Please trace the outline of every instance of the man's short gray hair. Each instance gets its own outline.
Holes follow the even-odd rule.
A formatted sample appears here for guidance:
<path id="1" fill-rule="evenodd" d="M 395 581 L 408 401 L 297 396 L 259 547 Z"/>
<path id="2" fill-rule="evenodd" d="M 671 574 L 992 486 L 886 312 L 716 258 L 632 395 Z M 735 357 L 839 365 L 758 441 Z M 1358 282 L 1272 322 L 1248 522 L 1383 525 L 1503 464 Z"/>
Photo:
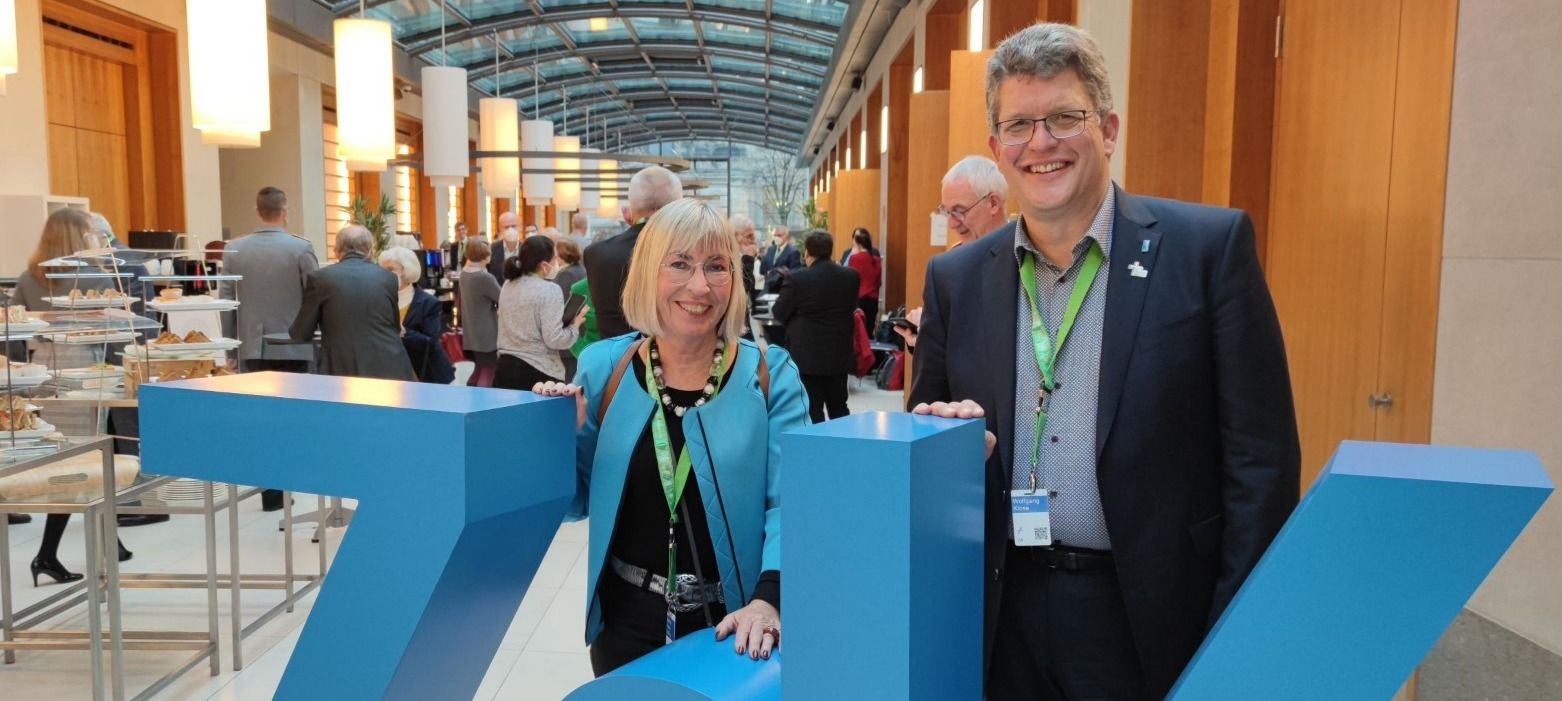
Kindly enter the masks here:
<path id="1" fill-rule="evenodd" d="M 366 228 L 360 225 L 351 224 L 344 227 L 338 232 L 335 242 L 335 249 L 338 260 L 350 254 L 356 254 L 367 258 L 372 255 L 374 244 L 373 234 Z"/>
<path id="2" fill-rule="evenodd" d="M 648 217 L 668 204 L 682 198 L 682 184 L 680 178 L 670 170 L 657 166 L 650 166 L 635 173 L 631 178 L 628 189 L 628 205 L 633 216 L 638 217 Z"/>
<path id="3" fill-rule="evenodd" d="M 752 232 L 755 228 L 755 224 L 749 216 L 741 214 L 731 216 L 729 220 L 730 225 L 735 232 L 741 233 L 745 231 Z"/>
<path id="4" fill-rule="evenodd" d="M 1098 112 L 1104 114 L 1113 109 L 1109 75 L 1104 57 L 1089 32 L 1070 25 L 1055 23 L 1038 23 L 1018 32 L 1002 42 L 987 63 L 985 88 L 990 128 L 995 129 L 998 118 L 997 92 L 1005 79 L 1022 76 L 1050 80 L 1071 67 L 1078 74 Z"/>
<path id="5" fill-rule="evenodd" d="M 572 216 L 571 221 L 572 229 L 576 228 L 585 229 L 589 224 L 589 216 L 582 212 L 577 212 Z"/>
<path id="6" fill-rule="evenodd" d="M 103 235 L 102 245 L 107 246 L 111 244 L 116 238 L 111 224 L 103 214 L 94 211 L 89 213 L 89 217 L 91 225 L 91 231 Z"/>
<path id="7" fill-rule="evenodd" d="M 941 184 L 946 187 L 960 181 L 966 182 L 975 192 L 996 194 L 1000 200 L 1007 200 L 1008 185 L 997 166 L 991 159 L 972 155 L 964 158 L 955 164 L 944 176 Z"/>

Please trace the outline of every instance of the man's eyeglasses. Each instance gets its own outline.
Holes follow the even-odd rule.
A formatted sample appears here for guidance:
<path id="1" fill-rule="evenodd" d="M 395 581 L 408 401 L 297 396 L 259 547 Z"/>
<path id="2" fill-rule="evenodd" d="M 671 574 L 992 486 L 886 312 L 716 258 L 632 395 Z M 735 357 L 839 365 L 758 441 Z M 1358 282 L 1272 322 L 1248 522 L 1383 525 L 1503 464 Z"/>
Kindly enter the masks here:
<path id="1" fill-rule="evenodd" d="M 731 268 L 725 260 L 712 260 L 698 266 L 690 260 L 680 258 L 664 263 L 662 267 L 669 281 L 675 284 L 684 284 L 691 280 L 696 269 L 701 269 L 707 283 L 714 287 L 723 287 L 729 284 L 732 278 Z"/>
<path id="2" fill-rule="evenodd" d="M 976 206 L 990 197 L 993 193 L 989 192 L 981 196 L 968 205 L 958 205 L 951 208 L 947 208 L 941 204 L 934 213 L 942 216 L 950 217 L 958 221 L 963 221 L 964 217 Z"/>
<path id="3" fill-rule="evenodd" d="M 1066 110 L 1039 118 L 1017 118 L 996 123 L 997 136 L 1003 145 L 1022 145 L 1027 143 L 1033 138 L 1037 123 L 1042 123 L 1047 131 L 1053 138 L 1061 140 L 1073 137 L 1083 132 L 1090 116 L 1095 113 L 1090 110 Z"/>

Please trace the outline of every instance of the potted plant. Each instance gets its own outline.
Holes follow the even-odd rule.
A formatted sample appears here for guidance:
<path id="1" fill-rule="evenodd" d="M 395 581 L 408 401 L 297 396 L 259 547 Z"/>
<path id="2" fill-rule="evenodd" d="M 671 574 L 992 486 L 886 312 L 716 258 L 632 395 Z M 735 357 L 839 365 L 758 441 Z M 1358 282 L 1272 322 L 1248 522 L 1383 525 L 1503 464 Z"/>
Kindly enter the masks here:
<path id="1" fill-rule="evenodd" d="M 396 205 L 390 197 L 382 193 L 380 196 L 377 209 L 372 207 L 366 197 L 358 195 L 353 198 L 349 206 L 337 208 L 348 214 L 351 223 L 363 226 L 371 232 L 375 242 L 374 257 L 377 258 L 380 253 L 391 246 L 391 238 L 388 226 L 388 220 L 396 214 Z"/>

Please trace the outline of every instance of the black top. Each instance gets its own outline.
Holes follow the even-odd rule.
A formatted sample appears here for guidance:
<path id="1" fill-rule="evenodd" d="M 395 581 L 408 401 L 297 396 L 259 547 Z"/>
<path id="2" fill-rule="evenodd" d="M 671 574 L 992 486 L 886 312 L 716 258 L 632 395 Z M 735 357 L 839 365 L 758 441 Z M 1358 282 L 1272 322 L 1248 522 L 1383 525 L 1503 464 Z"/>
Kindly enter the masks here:
<path id="1" fill-rule="evenodd" d="M 624 316 L 621 297 L 628 273 L 629 264 L 639 235 L 644 226 L 643 221 L 632 226 L 623 233 L 588 246 L 583 253 L 582 263 L 585 269 L 597 325 L 601 338 L 610 338 L 629 333 L 633 330 Z"/>
<path id="2" fill-rule="evenodd" d="M 620 560 L 660 575 L 666 575 L 668 513 L 656 457 L 649 418 L 630 459 L 625 488 L 609 552 Z M 704 574 L 706 582 L 718 581 L 719 573 L 705 509 L 697 480 L 691 473 L 680 501 L 680 520 L 675 530 L 677 545 L 677 572 L 685 574 L 695 573 L 693 553 L 699 554 L 699 572 Z M 766 601 L 779 609 L 780 599 L 779 571 L 767 570 L 761 574 L 752 594 L 753 598 Z M 667 427 L 671 450 L 675 461 L 685 445 L 682 420 L 669 412 Z M 701 391 L 668 388 L 668 394 L 676 405 L 690 407 L 701 397 Z M 646 390 L 644 381 L 646 366 L 637 353 L 630 369 L 641 392 Z M 687 537 L 692 526 L 695 542 L 692 548 Z M 684 505 L 687 505 L 688 527 L 683 523 Z M 730 611 L 740 607 L 736 602 L 728 602 Z"/>

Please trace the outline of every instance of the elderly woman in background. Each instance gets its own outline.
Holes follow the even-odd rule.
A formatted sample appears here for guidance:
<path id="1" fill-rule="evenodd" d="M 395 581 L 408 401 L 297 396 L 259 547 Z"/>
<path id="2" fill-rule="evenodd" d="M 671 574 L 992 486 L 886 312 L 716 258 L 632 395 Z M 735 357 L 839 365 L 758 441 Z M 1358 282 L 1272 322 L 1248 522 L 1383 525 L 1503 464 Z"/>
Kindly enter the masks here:
<path id="1" fill-rule="evenodd" d="M 448 384 L 454 380 L 453 365 L 439 342 L 442 326 L 440 303 L 430 293 L 416 286 L 422 275 L 422 269 L 415 253 L 409 249 L 398 246 L 384 250 L 378 258 L 379 266 L 398 276 L 398 310 L 401 323 L 402 341 L 419 382 Z"/>
<path id="2" fill-rule="evenodd" d="M 564 377 L 565 369 L 558 352 L 567 349 L 577 340 L 586 312 L 584 306 L 571 321 L 563 319 L 565 301 L 562 293 L 550 278 L 556 270 L 554 240 L 546 236 L 534 236 L 523 241 L 518 254 L 506 262 L 504 271 L 506 282 L 501 290 L 498 311 L 498 364 L 494 382 L 495 387 L 511 389 L 529 389 L 539 382 L 558 381 Z"/>
<path id="3" fill-rule="evenodd" d="M 807 405 L 798 370 L 785 350 L 740 340 L 748 299 L 739 289 L 737 240 L 722 217 L 708 204 L 686 198 L 663 207 L 647 221 L 631 260 L 622 300 L 628 323 L 644 332 L 597 342 L 581 355 L 577 384 L 543 383 L 533 389 L 541 395 L 576 397 L 578 414 L 577 463 L 580 467 L 572 518 L 590 517 L 587 632 L 594 672 L 600 676 L 691 632 L 714 625 L 717 640 L 735 635 L 734 650 L 755 659 L 768 658 L 780 641 L 780 564 L 779 437 L 783 432 L 806 425 Z"/>
<path id="4" fill-rule="evenodd" d="M 488 386 L 492 381 L 497 362 L 497 311 L 501 290 L 498 280 L 486 269 L 492 254 L 488 242 L 480 237 L 466 239 L 464 246 L 466 264 L 461 270 L 459 285 L 463 348 L 472 358 L 475 368 L 467 383 L 471 386 Z"/>

